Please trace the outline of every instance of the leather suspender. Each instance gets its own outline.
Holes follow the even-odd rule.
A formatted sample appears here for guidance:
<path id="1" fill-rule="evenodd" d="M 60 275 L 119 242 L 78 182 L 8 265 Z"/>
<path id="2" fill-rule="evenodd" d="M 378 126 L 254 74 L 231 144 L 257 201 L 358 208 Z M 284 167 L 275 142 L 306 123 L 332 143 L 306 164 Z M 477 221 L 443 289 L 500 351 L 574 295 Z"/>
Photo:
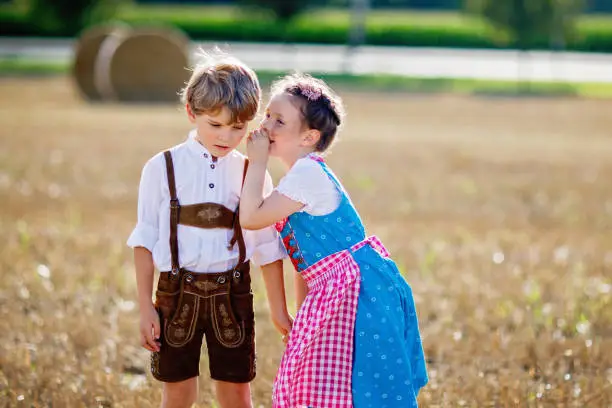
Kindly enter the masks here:
<path id="1" fill-rule="evenodd" d="M 181 207 L 176 192 L 176 183 L 172 155 L 170 151 L 165 151 L 164 155 L 166 167 L 170 197 L 170 237 L 169 241 L 171 253 L 171 262 L 172 266 L 171 273 L 174 276 L 178 275 L 180 269 L 178 245 L 178 225 L 180 222 L 180 217 Z M 227 249 L 231 249 L 235 243 L 238 243 L 239 253 L 239 258 L 237 267 L 243 264 L 246 260 L 246 247 L 239 219 L 239 204 L 234 212 L 232 228 L 235 231 Z M 244 183 L 249 163 L 248 158 L 245 161 L 242 179 L 242 186 Z"/>
<path id="2" fill-rule="evenodd" d="M 173 275 L 177 275 L 180 268 L 178 248 L 178 234 L 177 236 L 180 206 L 176 193 L 176 187 L 174 169 L 171 151 L 165 151 L 164 154 L 166 165 L 168 184 L 170 195 L 170 237 L 169 241 L 171 253 L 171 262 L 172 266 L 171 273 Z"/>
<path id="3" fill-rule="evenodd" d="M 228 249 L 232 248 L 237 241 L 239 248 L 239 257 L 238 266 L 245 262 L 246 258 L 246 246 L 244 241 L 242 229 L 240 225 L 239 216 L 239 208 L 240 206 L 239 203 L 235 211 L 234 223 L 233 227 L 234 231 L 234 235 L 229 244 Z M 246 176 L 249 163 L 248 158 L 246 158 L 244 166 L 242 180 L 242 185 L 243 187 Z"/>

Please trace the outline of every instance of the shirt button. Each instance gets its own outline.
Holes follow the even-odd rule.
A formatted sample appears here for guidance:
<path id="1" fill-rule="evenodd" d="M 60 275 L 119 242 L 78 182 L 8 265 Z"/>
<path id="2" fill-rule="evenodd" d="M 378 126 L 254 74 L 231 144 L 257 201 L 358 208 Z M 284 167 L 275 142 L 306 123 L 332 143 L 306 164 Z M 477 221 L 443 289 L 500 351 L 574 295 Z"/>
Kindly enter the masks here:
<path id="1" fill-rule="evenodd" d="M 211 169 L 215 169 L 215 164 L 211 164 L 210 167 Z"/>
<path id="2" fill-rule="evenodd" d="M 208 158 L 209 157 L 207 153 L 204 153 L 203 156 L 204 158 Z"/>
<path id="3" fill-rule="evenodd" d="M 210 183 L 209 186 L 209 188 L 212 188 L 210 189 L 214 188 L 214 184 L 212 183 Z"/>

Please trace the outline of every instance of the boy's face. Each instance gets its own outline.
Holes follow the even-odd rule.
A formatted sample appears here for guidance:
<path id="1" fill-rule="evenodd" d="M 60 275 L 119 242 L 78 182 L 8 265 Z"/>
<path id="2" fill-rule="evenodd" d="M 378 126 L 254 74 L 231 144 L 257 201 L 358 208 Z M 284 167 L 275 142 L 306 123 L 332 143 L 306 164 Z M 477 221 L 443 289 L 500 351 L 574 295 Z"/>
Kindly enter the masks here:
<path id="1" fill-rule="evenodd" d="M 229 109 L 225 107 L 214 113 L 203 113 L 195 116 L 187 105 L 187 111 L 190 121 L 196 125 L 198 142 L 202 144 L 213 156 L 220 157 L 224 157 L 238 146 L 244 137 L 247 131 L 247 123 L 230 123 L 231 117 Z"/>

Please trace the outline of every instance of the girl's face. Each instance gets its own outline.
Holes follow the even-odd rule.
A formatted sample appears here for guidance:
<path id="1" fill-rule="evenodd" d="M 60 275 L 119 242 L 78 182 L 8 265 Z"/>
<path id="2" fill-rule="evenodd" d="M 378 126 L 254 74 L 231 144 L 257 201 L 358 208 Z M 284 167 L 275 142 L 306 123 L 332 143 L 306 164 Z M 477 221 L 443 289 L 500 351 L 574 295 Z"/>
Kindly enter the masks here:
<path id="1" fill-rule="evenodd" d="M 197 139 L 213 156 L 220 157 L 224 157 L 238 146 L 246 134 L 247 128 L 246 124 L 240 123 L 231 123 L 231 113 L 227 107 L 223 107 L 219 112 L 213 113 L 194 115 L 187 104 L 187 110 L 190 121 L 196 125 L 197 131 Z"/>
<path id="2" fill-rule="evenodd" d="M 305 150 L 311 148 L 307 142 L 305 136 L 308 130 L 304 125 L 302 114 L 293 100 L 294 96 L 284 93 L 273 95 L 266 109 L 264 118 L 262 122 L 262 126 L 268 133 L 270 141 L 270 155 L 275 156 L 286 162 L 291 163 L 301 156 Z"/>

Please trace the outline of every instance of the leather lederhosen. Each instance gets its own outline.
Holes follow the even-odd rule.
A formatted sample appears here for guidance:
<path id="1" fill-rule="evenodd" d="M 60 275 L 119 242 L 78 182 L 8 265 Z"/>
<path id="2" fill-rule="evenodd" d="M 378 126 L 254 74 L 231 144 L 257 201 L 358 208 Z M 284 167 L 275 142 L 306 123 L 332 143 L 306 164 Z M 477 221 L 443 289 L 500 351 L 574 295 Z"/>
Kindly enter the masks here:
<path id="1" fill-rule="evenodd" d="M 202 340 L 205 335 L 209 354 L 211 377 L 218 380 L 233 382 L 250 382 L 255 374 L 254 349 L 254 316 L 249 263 L 246 259 L 246 247 L 239 219 L 239 206 L 233 211 L 218 203 L 204 203 L 181 205 L 177 196 L 173 162 L 170 151 L 164 151 L 170 196 L 170 230 L 171 270 L 160 273 L 156 294 L 156 306 L 162 322 L 161 351 L 153 354 L 151 369 L 154 376 L 161 381 L 172 382 L 179 381 L 199 375 L 199 359 Z M 200 228 L 215 228 L 232 229 L 234 233 L 228 247 L 238 244 L 239 258 L 237 266 L 227 271 L 210 273 L 200 273 L 181 268 L 179 263 L 178 224 Z M 243 181 L 249 164 L 246 160 L 242 180 Z"/>

